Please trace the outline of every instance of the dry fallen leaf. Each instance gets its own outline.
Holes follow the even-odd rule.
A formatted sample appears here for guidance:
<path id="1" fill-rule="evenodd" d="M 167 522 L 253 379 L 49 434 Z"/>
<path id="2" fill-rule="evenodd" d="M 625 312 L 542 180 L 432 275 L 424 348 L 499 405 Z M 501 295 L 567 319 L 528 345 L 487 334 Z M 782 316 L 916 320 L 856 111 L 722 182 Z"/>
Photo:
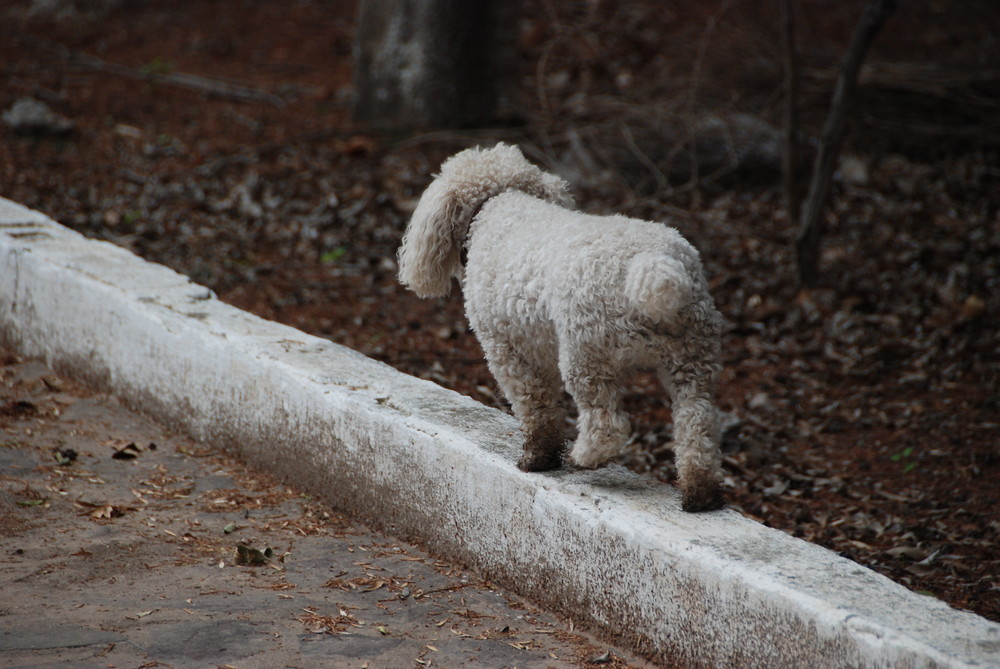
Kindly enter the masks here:
<path id="1" fill-rule="evenodd" d="M 105 502 L 100 502 L 96 503 L 83 500 L 77 500 L 73 503 L 84 509 L 83 513 L 94 519 L 112 519 L 120 517 L 124 515 L 128 512 L 135 511 L 136 507 L 119 504 L 113 504 Z"/>
<path id="2" fill-rule="evenodd" d="M 263 565 L 273 556 L 273 550 L 270 548 L 266 548 L 262 551 L 255 548 L 241 544 L 237 546 L 237 553 L 236 564 Z"/>

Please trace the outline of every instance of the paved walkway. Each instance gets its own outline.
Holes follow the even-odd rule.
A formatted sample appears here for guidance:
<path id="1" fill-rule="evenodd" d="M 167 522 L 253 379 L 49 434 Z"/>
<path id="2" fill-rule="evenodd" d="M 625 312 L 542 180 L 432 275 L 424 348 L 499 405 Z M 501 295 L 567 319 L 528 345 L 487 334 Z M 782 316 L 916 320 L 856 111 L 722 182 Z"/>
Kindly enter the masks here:
<path id="1" fill-rule="evenodd" d="M 237 667 L 241 669 L 295 667 L 403 668 L 408 667 L 645 667 L 649 665 L 573 632 L 568 624 L 492 586 L 475 575 L 356 524 L 298 493 L 126 410 L 113 401 L 59 377 L 39 363 L 21 360 L 0 350 L 0 607 L 0 667 Z"/>

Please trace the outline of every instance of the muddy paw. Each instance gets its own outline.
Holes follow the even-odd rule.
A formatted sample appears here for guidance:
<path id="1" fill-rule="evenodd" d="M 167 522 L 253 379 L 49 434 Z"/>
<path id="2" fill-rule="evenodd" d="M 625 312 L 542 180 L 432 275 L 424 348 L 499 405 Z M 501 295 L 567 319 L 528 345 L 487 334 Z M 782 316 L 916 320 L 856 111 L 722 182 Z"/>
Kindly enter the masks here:
<path id="1" fill-rule="evenodd" d="M 563 438 L 559 430 L 551 427 L 545 427 L 529 432 L 524 445 L 524 451 L 517 465 L 523 471 L 530 472 L 545 471 L 558 468 L 562 465 Z"/>
<path id="2" fill-rule="evenodd" d="M 682 509 L 687 512 L 695 512 L 715 510 L 723 507 L 724 500 L 721 488 L 717 483 L 691 487 L 682 490 Z"/>
<path id="3" fill-rule="evenodd" d="M 552 470 L 560 467 L 562 463 L 559 452 L 525 452 L 521 457 L 517 464 L 518 468 L 526 472 L 535 472 Z"/>

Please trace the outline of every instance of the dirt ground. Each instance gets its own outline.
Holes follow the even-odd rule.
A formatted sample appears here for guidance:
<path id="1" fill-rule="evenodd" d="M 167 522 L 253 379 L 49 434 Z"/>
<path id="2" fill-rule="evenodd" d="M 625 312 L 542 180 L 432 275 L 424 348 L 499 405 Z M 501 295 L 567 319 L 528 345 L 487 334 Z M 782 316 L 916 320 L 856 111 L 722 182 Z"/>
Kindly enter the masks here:
<path id="1" fill-rule="evenodd" d="M 648 667 L 623 649 L 605 646 L 572 631 L 573 626 L 501 590 L 471 572 L 431 557 L 419 548 L 378 534 L 322 507 L 297 490 L 279 484 L 202 444 L 195 444 L 46 369 L 44 365 L 0 351 L 0 533 L 4 546 L 0 559 L 0 583 L 5 597 L 0 609 L 0 667 L 166 667 L 217 666 L 271 669 L 278 667 L 336 667 L 397 669 L 401 667 Z"/>
<path id="2" fill-rule="evenodd" d="M 767 143 L 755 139 L 753 164 L 701 176 L 620 153 L 630 136 L 651 156 L 662 125 L 738 112 L 771 120 L 780 119 L 780 44 L 765 16 L 746 16 L 741 3 L 634 2 L 575 5 L 528 1 L 524 6 L 522 95 L 507 125 L 491 129 L 398 136 L 371 133 L 349 119 L 352 7 L 345 2 L 291 2 L 201 2 L 110 3 L 111 9 L 31 13 L 26 3 L 8 3 L 0 28 L 4 111 L 24 96 L 43 101 L 72 127 L 22 134 L 0 125 L 0 192 L 93 237 L 108 239 L 185 273 L 237 306 L 330 339 L 496 406 L 503 406 L 464 318 L 460 295 L 423 302 L 397 286 L 394 253 L 416 199 L 444 157 L 474 142 L 517 141 L 533 159 L 570 178 L 582 209 L 668 221 L 701 249 L 717 303 L 727 321 L 719 405 L 735 418 L 724 442 L 729 504 L 764 523 L 829 548 L 917 590 L 1000 621 L 1000 346 L 1000 131 L 999 14 L 991 3 L 912 3 L 892 19 L 870 55 L 828 218 L 820 287 L 805 292 L 795 287 L 793 247 L 796 229 L 784 212 Z M 803 117 L 810 137 L 818 132 L 836 65 L 859 6 L 802 2 Z M 653 376 L 641 374 L 628 389 L 635 438 L 623 460 L 635 469 L 671 481 L 670 411 Z M 213 83 L 210 94 L 168 75 L 198 75 Z"/>

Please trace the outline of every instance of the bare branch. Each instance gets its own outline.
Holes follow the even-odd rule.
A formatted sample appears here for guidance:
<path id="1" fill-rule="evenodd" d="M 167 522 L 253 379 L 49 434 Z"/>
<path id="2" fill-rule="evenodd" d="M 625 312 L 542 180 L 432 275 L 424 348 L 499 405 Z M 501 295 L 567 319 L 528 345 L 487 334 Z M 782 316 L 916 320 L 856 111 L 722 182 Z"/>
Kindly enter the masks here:
<path id="1" fill-rule="evenodd" d="M 799 216 L 800 200 L 798 189 L 798 175 L 797 171 L 799 156 L 797 136 L 799 128 L 797 104 L 798 104 L 798 74 L 794 8 L 792 0 L 779 0 L 780 7 L 784 71 L 784 91 L 783 112 L 782 185 L 788 220 L 797 221 Z"/>
<path id="2" fill-rule="evenodd" d="M 796 241 L 800 284 L 806 286 L 813 285 L 817 279 L 819 248 L 823 230 L 821 215 L 828 195 L 833 172 L 838 157 L 848 110 L 854 91 L 858 73 L 867 50 L 886 19 L 892 14 L 896 7 L 896 0 L 869 0 L 853 35 L 838 74 L 829 114 L 823 129 L 818 152 L 815 161 L 808 194 L 803 211 L 800 231 Z"/>
<path id="3" fill-rule="evenodd" d="M 136 79 L 170 84 L 189 88 L 223 98 L 239 101 L 265 102 L 277 107 L 284 107 L 286 103 L 284 99 L 269 92 L 239 84 L 183 73 L 170 73 L 148 72 L 105 61 L 90 55 L 70 49 L 62 45 L 39 38 L 21 34 L 20 40 L 46 49 L 72 62 L 78 63 L 95 70 Z"/>

